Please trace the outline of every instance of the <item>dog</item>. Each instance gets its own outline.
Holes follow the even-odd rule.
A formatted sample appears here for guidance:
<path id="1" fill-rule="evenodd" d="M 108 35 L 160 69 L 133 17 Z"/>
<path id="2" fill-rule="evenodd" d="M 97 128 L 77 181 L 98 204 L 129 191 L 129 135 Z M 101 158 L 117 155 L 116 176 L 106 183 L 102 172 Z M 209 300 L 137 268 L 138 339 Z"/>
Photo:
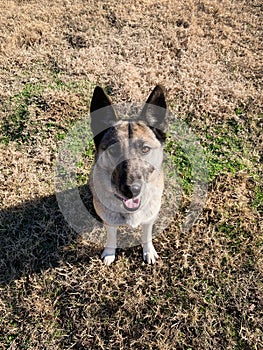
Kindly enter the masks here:
<path id="1" fill-rule="evenodd" d="M 106 244 L 101 257 L 105 265 L 110 265 L 115 259 L 117 244 L 117 228 L 121 225 L 127 225 L 133 227 L 142 226 L 142 232 L 141 241 L 143 249 L 143 259 L 149 264 L 154 264 L 158 257 L 152 241 L 152 229 L 159 212 L 164 185 L 164 176 L 162 168 L 163 156 L 163 148 L 165 143 L 167 128 L 167 119 L 165 95 L 162 87 L 157 85 L 150 94 L 140 114 L 133 119 L 118 120 L 110 99 L 101 87 L 97 86 L 94 91 L 90 106 L 91 122 L 91 128 L 96 149 L 95 160 L 90 177 L 90 187 L 93 198 L 94 209 L 103 222 L 107 233 Z"/>

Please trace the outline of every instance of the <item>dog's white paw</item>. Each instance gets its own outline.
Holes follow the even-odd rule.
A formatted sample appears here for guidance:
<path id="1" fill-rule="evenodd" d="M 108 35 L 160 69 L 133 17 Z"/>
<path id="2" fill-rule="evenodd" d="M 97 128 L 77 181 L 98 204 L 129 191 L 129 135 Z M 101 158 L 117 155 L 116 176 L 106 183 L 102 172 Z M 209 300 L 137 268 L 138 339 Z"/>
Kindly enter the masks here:
<path id="1" fill-rule="evenodd" d="M 155 264 L 156 260 L 158 259 L 158 255 L 152 243 L 143 245 L 143 257 L 144 261 L 145 261 L 149 264 Z"/>
<path id="2" fill-rule="evenodd" d="M 103 259 L 104 264 L 108 266 L 112 263 L 114 262 L 115 258 L 115 251 L 117 251 L 113 248 L 108 248 L 106 247 L 103 252 L 101 256 L 102 261 Z"/>

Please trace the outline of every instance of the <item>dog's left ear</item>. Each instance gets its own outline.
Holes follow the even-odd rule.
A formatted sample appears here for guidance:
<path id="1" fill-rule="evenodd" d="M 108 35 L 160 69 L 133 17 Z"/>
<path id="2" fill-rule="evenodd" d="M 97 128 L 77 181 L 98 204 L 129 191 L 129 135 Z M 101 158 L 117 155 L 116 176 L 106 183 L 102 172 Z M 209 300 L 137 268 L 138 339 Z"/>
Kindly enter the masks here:
<path id="1" fill-rule="evenodd" d="M 166 103 L 165 99 L 164 90 L 159 84 L 154 89 L 149 96 L 139 118 L 144 121 L 154 132 L 156 136 L 161 143 L 165 142 L 167 128 L 168 126 L 166 114 Z"/>
<path id="2" fill-rule="evenodd" d="M 95 146 L 97 148 L 105 132 L 112 126 L 116 123 L 117 120 L 115 112 L 112 106 L 109 98 L 104 91 L 100 86 L 96 86 L 93 95 L 91 102 L 90 108 L 91 116 L 91 127 L 94 138 Z"/>

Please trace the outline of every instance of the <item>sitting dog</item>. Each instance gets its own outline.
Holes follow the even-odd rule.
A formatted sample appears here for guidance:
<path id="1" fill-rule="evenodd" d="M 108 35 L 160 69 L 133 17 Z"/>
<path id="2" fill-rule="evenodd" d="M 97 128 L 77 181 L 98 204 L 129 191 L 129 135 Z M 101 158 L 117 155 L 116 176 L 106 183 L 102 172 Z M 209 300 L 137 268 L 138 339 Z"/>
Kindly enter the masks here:
<path id="1" fill-rule="evenodd" d="M 123 120 L 118 120 L 110 100 L 101 87 L 97 86 L 94 91 L 90 107 L 91 117 L 91 125 L 96 151 L 95 161 L 90 178 L 90 186 L 93 197 L 94 208 L 104 224 L 107 232 L 107 239 L 102 258 L 106 265 L 110 265 L 115 259 L 117 244 L 117 228 L 121 225 L 128 225 L 132 227 L 142 226 L 142 236 L 143 258 L 148 264 L 154 264 L 158 256 L 152 241 L 152 228 L 161 207 L 161 200 L 164 184 L 164 177 L 162 169 L 163 155 L 163 147 L 165 142 L 167 126 L 166 103 L 162 87 L 156 86 L 148 98 L 139 116 L 133 119 Z"/>

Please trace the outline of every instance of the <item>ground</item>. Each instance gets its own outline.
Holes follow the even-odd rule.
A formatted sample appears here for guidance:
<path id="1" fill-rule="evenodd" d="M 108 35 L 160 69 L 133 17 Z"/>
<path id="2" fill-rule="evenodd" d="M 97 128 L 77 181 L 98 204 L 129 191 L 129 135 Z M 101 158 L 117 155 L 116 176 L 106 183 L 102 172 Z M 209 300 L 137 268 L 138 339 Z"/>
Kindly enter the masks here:
<path id="1" fill-rule="evenodd" d="M 60 0 L 52 2 L 43 0 L 19 0 L 0 3 L 0 116 L 1 130 L 0 141 L 1 195 L 0 226 L 0 349 L 194 349 L 263 349 L 262 220 L 262 128 L 263 124 L 262 71 L 262 4 L 259 0 L 187 1 L 178 0 L 102 1 Z M 142 103 L 156 84 L 165 86 L 169 108 L 180 121 L 185 122 L 202 145 L 208 166 L 208 193 L 202 213 L 190 231 L 181 231 L 180 227 L 191 197 L 191 168 L 181 149 L 176 149 L 172 139 L 167 140 L 166 152 L 173 158 L 185 192 L 180 207 L 169 225 L 154 241 L 160 258 L 155 267 L 142 263 L 140 246 L 119 250 L 117 260 L 111 267 L 104 266 L 100 259 L 101 247 L 87 240 L 70 228 L 58 207 L 54 189 L 54 171 L 58 150 L 69 130 L 77 121 L 89 116 L 89 107 L 93 89 L 98 83 L 106 90 L 114 103 L 137 101 Z M 77 170 L 79 186 L 84 188 L 93 158 L 93 149 L 91 144 Z"/>

